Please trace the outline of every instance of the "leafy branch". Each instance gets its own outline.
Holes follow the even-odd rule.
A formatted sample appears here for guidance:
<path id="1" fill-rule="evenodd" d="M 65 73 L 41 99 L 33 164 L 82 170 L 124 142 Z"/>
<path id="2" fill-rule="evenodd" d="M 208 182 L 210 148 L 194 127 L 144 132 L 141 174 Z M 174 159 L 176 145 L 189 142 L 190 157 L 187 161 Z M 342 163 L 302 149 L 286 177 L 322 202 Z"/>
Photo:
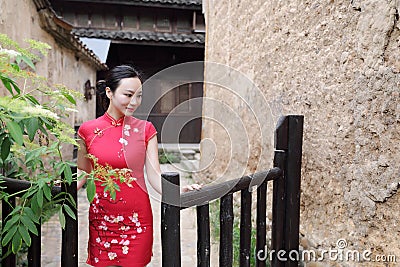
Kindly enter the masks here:
<path id="1" fill-rule="evenodd" d="M 51 48 L 47 44 L 33 40 L 27 40 L 28 48 L 23 48 L 4 34 L 0 34 L 0 81 L 8 95 L 0 97 L 0 186 L 4 177 L 29 181 L 30 187 L 15 193 L 9 193 L 4 186 L 0 187 L 0 199 L 12 207 L 8 200 L 18 195 L 17 205 L 7 217 L 3 219 L 2 238 L 1 242 L 3 246 L 8 246 L 7 254 L 16 253 L 21 249 L 22 244 L 31 245 L 31 234 L 38 235 L 37 226 L 54 209 L 58 209 L 61 227 L 65 227 L 65 213 L 76 220 L 74 210 L 76 203 L 72 196 L 62 191 L 57 195 L 52 195 L 52 188 L 64 183 L 71 184 L 76 178 L 71 169 L 75 164 L 64 159 L 61 148 L 66 144 L 78 145 L 73 136 L 74 130 L 72 126 L 64 122 L 75 109 L 76 103 L 75 99 L 83 97 L 81 94 L 60 84 L 51 85 L 45 78 L 36 74 L 35 65 Z"/>

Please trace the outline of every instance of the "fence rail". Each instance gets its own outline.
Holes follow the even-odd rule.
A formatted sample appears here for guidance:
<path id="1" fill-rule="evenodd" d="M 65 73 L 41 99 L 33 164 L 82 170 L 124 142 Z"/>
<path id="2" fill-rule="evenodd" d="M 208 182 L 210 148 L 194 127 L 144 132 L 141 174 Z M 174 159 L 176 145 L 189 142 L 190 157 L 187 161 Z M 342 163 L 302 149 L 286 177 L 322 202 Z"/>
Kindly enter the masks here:
<path id="1" fill-rule="evenodd" d="M 179 186 L 179 175 L 175 173 L 162 173 L 162 180 L 163 194 L 162 198 L 161 213 L 162 267 L 176 267 L 181 266 L 180 221 L 180 210 L 190 207 L 196 207 L 197 215 L 197 266 L 205 267 L 210 265 L 211 248 L 210 243 L 210 213 L 209 202 L 220 198 L 220 246 L 219 263 L 220 267 L 233 266 L 233 227 L 234 223 L 233 202 L 233 194 L 240 192 L 241 199 L 240 216 L 240 266 L 250 266 L 251 248 L 252 196 L 251 192 L 253 187 L 257 186 L 256 215 L 256 252 L 266 252 L 267 238 L 266 234 L 267 190 L 268 182 L 273 182 L 272 225 L 271 250 L 277 252 L 282 250 L 288 253 L 292 251 L 298 251 L 299 243 L 300 187 L 303 125 L 303 116 L 285 116 L 279 120 L 275 133 L 275 145 L 274 168 L 214 185 L 206 186 L 199 191 L 194 191 L 181 194 Z M 74 208 L 76 220 L 65 214 L 66 221 L 65 228 L 62 233 L 61 267 L 73 267 L 78 266 L 78 217 Z M 28 267 L 34 267 L 40 266 L 41 252 L 41 225 L 37 225 L 39 236 L 31 235 L 32 240 L 28 253 Z M 6 192 L 13 193 L 26 189 L 31 186 L 29 182 L 25 181 L 3 178 Z M 62 192 L 70 193 L 77 204 L 76 181 L 71 184 L 52 188 L 53 197 Z M 2 218 L 6 218 L 11 212 L 16 203 L 17 195 L 2 203 Z M 285 266 L 293 267 L 299 265 L 296 260 L 279 261 L 275 252 L 270 259 L 272 266 Z M 16 258 L 13 253 L 2 260 L 2 266 L 12 267 L 16 266 Z M 256 257 L 256 267 L 266 266 L 266 262 L 263 257 Z"/>
<path id="2" fill-rule="evenodd" d="M 271 266 L 297 266 L 298 262 L 289 258 L 285 261 L 280 261 L 276 256 L 278 251 L 282 250 L 287 254 L 291 251 L 298 251 L 299 243 L 300 187 L 303 126 L 303 116 L 284 116 L 279 121 L 275 133 L 275 145 L 274 168 L 237 179 L 213 185 L 203 187 L 200 191 L 194 191 L 181 194 L 179 188 L 179 173 L 163 173 L 162 185 L 163 191 L 161 210 L 162 265 L 162 266 L 175 267 L 181 266 L 180 221 L 180 210 L 190 207 L 196 207 L 197 213 L 197 266 L 205 267 L 210 265 L 210 221 L 209 202 L 220 198 L 220 235 L 219 266 L 223 267 L 232 266 L 233 262 L 233 227 L 234 223 L 233 202 L 233 194 L 240 191 L 240 247 L 239 256 L 240 266 L 250 266 L 251 250 L 251 235 L 252 187 L 257 186 L 256 215 L 256 256 L 256 267 L 266 266 L 265 256 L 267 244 L 266 227 L 266 216 L 267 206 L 266 202 L 268 181 L 273 181 L 272 228 L 271 245 L 270 250 L 277 253 L 271 253 Z"/>

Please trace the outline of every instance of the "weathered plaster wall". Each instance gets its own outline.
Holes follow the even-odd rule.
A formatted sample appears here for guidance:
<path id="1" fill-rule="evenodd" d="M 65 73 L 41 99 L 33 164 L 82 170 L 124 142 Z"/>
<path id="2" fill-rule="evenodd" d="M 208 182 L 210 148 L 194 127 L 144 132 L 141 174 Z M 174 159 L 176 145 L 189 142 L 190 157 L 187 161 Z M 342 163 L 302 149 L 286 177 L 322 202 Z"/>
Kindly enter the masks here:
<path id="1" fill-rule="evenodd" d="M 40 27 L 40 19 L 33 0 L 20 0 L 16 1 L 4 0 L 0 0 L 0 32 L 5 34 L 22 45 L 25 39 L 35 39 L 49 44 L 52 48 L 47 56 L 41 61 L 36 64 L 37 73 L 42 76 L 46 77 L 51 84 L 63 84 L 72 89 L 84 92 L 84 85 L 87 80 L 90 80 L 92 85 L 96 83 L 96 70 L 88 62 L 84 62 L 71 51 L 65 48 L 56 42 L 52 36 Z M 71 113 L 71 124 L 79 124 L 87 120 L 95 118 L 95 101 L 93 97 L 91 101 L 86 102 L 80 99 L 77 105 L 78 113 Z"/>
<path id="2" fill-rule="evenodd" d="M 207 27 L 206 46 L 206 61 L 225 64 L 246 74 L 265 95 L 272 110 L 272 116 L 275 121 L 280 114 L 305 114 L 303 155 L 301 209 L 301 231 L 307 239 L 302 241 L 307 248 L 311 243 L 315 247 L 323 249 L 333 248 L 338 238 L 346 238 L 351 249 L 370 249 L 375 253 L 396 254 L 400 261 L 399 231 L 398 219 L 400 215 L 399 191 L 400 173 L 400 56 L 399 49 L 400 43 L 399 0 L 367 0 L 363 1 L 327 0 L 312 1 L 302 0 L 279 1 L 249 0 L 204 0 Z M 229 160 L 233 160 L 238 165 L 243 165 L 243 159 L 228 157 L 230 145 L 223 128 L 206 119 L 203 126 L 203 140 L 214 140 L 202 143 L 202 165 L 212 162 L 207 169 L 208 177 L 216 177 L 222 173 Z M 246 119 L 247 111 L 233 100 L 232 92 L 217 89 L 213 85 L 205 85 L 205 96 L 228 104 L 236 114 L 240 114 L 246 129 L 260 129 L 256 122 Z M 257 133 L 249 131 L 249 143 L 254 144 L 251 150 L 257 152 Z M 215 116 L 215 106 L 204 104 L 205 116 Z M 247 172 L 256 169 L 252 159 L 246 168 Z M 243 135 L 241 131 L 228 133 L 232 136 Z M 206 76 L 211 74 L 206 66 Z M 247 141 L 240 144 L 247 147 Z M 256 104 L 250 100 L 249 106 Z M 269 156 L 268 163 L 273 159 Z"/>

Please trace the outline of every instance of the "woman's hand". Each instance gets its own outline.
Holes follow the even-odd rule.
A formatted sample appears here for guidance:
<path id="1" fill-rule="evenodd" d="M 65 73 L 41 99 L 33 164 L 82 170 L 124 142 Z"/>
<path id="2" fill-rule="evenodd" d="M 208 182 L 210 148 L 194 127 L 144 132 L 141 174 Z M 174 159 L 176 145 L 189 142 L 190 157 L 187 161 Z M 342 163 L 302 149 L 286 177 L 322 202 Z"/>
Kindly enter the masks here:
<path id="1" fill-rule="evenodd" d="M 196 184 L 190 184 L 192 185 L 187 185 L 183 187 L 182 188 L 182 192 L 187 192 L 195 190 L 200 190 L 202 187 L 202 185 Z"/>

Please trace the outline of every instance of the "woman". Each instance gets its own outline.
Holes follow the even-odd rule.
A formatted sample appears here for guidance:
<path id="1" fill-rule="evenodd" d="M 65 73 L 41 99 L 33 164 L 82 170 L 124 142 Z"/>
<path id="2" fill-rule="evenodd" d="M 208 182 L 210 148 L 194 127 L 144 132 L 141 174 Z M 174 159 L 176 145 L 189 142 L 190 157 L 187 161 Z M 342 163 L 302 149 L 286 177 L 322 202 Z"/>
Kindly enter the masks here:
<path id="1" fill-rule="evenodd" d="M 89 210 L 89 234 L 87 263 L 93 266 L 108 266 L 113 265 L 135 267 L 144 267 L 151 261 L 153 236 L 153 220 L 150 202 L 144 179 L 144 166 L 150 185 L 161 194 L 161 173 L 158 158 L 158 148 L 156 130 L 150 122 L 137 119 L 131 116 L 141 103 L 142 97 L 142 83 L 136 70 L 132 66 L 122 65 L 110 70 L 105 81 L 98 82 L 98 89 L 104 93 L 109 104 L 106 113 L 97 119 L 83 123 L 77 132 L 81 139 L 78 154 L 78 168 L 83 171 L 89 173 L 95 168 L 103 168 L 107 166 L 116 170 L 129 169 L 129 183 L 117 182 L 120 189 L 113 198 L 109 192 L 105 191 L 101 181 L 95 181 L 96 187 L 96 193 Z M 85 178 L 78 181 L 78 190 L 86 182 Z M 195 184 L 186 188 L 186 190 L 199 189 L 199 185 Z"/>

